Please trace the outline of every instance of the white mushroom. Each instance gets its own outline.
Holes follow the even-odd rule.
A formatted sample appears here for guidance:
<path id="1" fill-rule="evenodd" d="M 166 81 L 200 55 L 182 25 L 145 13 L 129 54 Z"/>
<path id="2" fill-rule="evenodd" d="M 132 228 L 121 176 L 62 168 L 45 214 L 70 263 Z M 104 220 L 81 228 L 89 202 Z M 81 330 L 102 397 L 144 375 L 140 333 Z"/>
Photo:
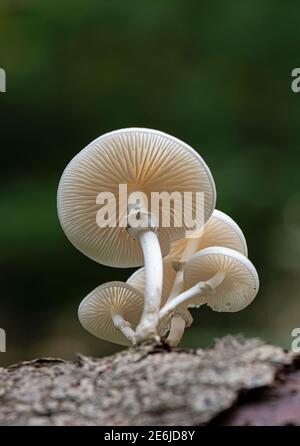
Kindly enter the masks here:
<path id="1" fill-rule="evenodd" d="M 233 219 L 226 214 L 218 210 L 214 210 L 213 214 L 204 227 L 203 231 L 195 238 L 191 236 L 173 242 L 168 256 L 163 261 L 170 262 L 177 271 L 173 287 L 169 297 L 169 301 L 180 294 L 184 290 L 183 270 L 186 263 L 191 257 L 195 253 L 205 248 L 212 246 L 218 246 L 227 247 L 235 250 L 246 256 L 248 255 L 247 244 L 243 232 Z M 181 310 L 181 317 L 178 313 L 179 309 L 175 314 L 171 321 L 171 329 L 172 333 L 177 333 L 176 345 L 179 343 L 183 335 L 185 326 L 184 320 L 191 317 L 190 313 L 185 315 L 183 310 Z M 167 341 L 170 345 L 175 346 L 174 342 L 175 336 L 172 334 L 172 339 L 168 336 Z"/>
<path id="2" fill-rule="evenodd" d="M 141 293 L 128 284 L 123 282 L 114 281 L 103 284 L 92 291 L 89 295 L 84 298 L 79 307 L 78 312 L 79 319 L 83 327 L 93 335 L 102 339 L 115 343 L 123 345 L 136 344 L 135 334 L 134 330 L 139 322 L 143 308 L 143 297 Z"/>
<path id="3" fill-rule="evenodd" d="M 204 223 L 210 217 L 215 205 L 216 195 L 214 182 L 208 167 L 196 151 L 180 140 L 162 132 L 139 128 L 129 128 L 108 133 L 98 138 L 76 155 L 66 168 L 60 182 L 58 192 L 58 213 L 62 227 L 72 244 L 87 256 L 102 264 L 118 267 L 133 267 L 145 265 L 145 301 L 142 317 L 137 330 L 137 337 L 140 342 L 147 339 L 157 339 L 158 314 L 160 305 L 162 285 L 162 256 L 168 253 L 170 241 L 183 236 L 187 228 L 184 221 L 177 228 L 175 224 L 164 227 L 161 223 L 162 219 L 159 214 L 164 214 L 165 210 L 160 202 L 157 210 L 149 212 L 149 204 L 152 193 L 175 192 L 182 194 L 200 192 L 204 193 Z M 102 218 L 107 213 L 107 227 L 99 226 L 99 214 Z M 170 213 L 176 218 L 174 206 L 171 202 Z M 192 211 L 196 206 L 196 198 L 194 193 L 192 201 Z M 123 194 L 126 186 L 126 198 Z M 113 218 L 116 210 L 116 219 Z M 112 204 L 108 206 L 107 201 Z"/>
<path id="4" fill-rule="evenodd" d="M 220 247 L 210 247 L 200 251 L 193 256 L 186 265 L 184 271 L 184 282 L 188 289 L 167 303 L 160 311 L 160 318 L 166 318 L 178 307 L 191 307 L 206 304 L 215 311 L 233 312 L 240 311 L 252 302 L 258 292 L 259 286 L 259 281 L 256 269 L 250 261 L 243 255 L 232 249 Z"/>
<path id="5" fill-rule="evenodd" d="M 187 262 L 191 256 L 198 251 L 211 246 L 218 246 L 227 247 L 235 250 L 246 256 L 248 256 L 247 244 L 242 230 L 232 218 L 219 210 L 215 209 L 210 218 L 206 223 L 203 229 L 195 239 L 191 233 L 189 236 L 172 242 L 169 254 L 163 259 L 167 262 Z"/>

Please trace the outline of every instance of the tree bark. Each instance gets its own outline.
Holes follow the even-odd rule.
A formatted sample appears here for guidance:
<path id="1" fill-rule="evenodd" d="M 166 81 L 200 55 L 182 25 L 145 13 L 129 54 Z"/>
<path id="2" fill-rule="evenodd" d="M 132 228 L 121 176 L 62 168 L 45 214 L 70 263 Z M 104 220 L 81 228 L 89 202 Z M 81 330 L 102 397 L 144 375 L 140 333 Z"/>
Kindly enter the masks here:
<path id="1" fill-rule="evenodd" d="M 0 425 L 101 425 L 105 426 L 174 425 L 185 426 L 209 424 L 216 425 L 274 425 L 300 424 L 300 376 L 299 357 L 256 339 L 228 336 L 215 342 L 211 349 L 171 349 L 164 345 L 142 345 L 105 358 L 92 358 L 78 354 L 74 361 L 46 358 L 20 363 L 0 370 Z"/>

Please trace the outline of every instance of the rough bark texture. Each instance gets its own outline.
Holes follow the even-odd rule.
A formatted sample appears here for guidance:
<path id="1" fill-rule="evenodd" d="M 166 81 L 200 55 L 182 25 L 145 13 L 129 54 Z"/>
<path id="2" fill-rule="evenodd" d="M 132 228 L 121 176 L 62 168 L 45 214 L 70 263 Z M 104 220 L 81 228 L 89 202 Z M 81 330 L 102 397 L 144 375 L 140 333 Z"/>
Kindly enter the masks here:
<path id="1" fill-rule="evenodd" d="M 78 355 L 73 362 L 47 358 L 22 363 L 0 370 L 0 425 L 190 425 L 213 424 L 245 425 L 300 424 L 300 373 L 297 369 L 298 358 L 290 353 L 285 353 L 281 348 L 268 345 L 257 339 L 246 340 L 241 337 L 227 337 L 218 341 L 209 349 L 186 350 L 180 349 L 169 350 L 166 346 L 143 346 L 100 359 Z"/>

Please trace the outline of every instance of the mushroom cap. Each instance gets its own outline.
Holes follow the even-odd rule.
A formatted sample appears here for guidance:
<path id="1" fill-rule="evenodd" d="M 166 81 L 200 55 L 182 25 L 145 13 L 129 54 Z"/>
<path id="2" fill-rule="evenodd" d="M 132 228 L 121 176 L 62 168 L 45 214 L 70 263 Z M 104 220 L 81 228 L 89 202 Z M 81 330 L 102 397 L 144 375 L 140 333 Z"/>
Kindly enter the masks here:
<path id="1" fill-rule="evenodd" d="M 80 322 L 84 328 L 92 334 L 97 337 L 114 343 L 128 346 L 130 343 L 128 340 L 115 326 L 112 319 L 112 313 L 115 312 L 119 314 L 132 325 L 133 329 L 138 325 L 143 310 L 144 300 L 140 292 L 128 284 L 120 281 L 113 281 L 101 285 L 96 288 L 82 300 L 78 310 L 78 315 Z"/>
<path id="2" fill-rule="evenodd" d="M 163 262 L 163 284 L 161 300 L 161 308 L 165 304 L 170 294 L 176 275 L 176 271 L 172 268 L 170 264 Z M 145 267 L 140 268 L 131 275 L 127 281 L 131 286 L 138 290 L 144 295 L 145 283 Z"/>
<path id="3" fill-rule="evenodd" d="M 188 261 L 185 267 L 184 274 L 185 285 L 189 288 L 201 281 L 207 281 L 220 271 L 225 272 L 225 277 L 223 281 L 215 290 L 212 294 L 195 299 L 195 303 L 206 303 L 213 311 L 228 312 L 233 312 L 240 311 L 251 303 L 257 294 L 259 287 L 259 280 L 257 272 L 253 264 L 245 256 L 230 248 L 216 247 L 209 247 L 198 252 Z"/>
<path id="4" fill-rule="evenodd" d="M 124 184 L 128 185 L 128 195 L 135 191 L 144 192 L 151 204 L 150 192 L 204 192 L 204 223 L 209 219 L 215 206 L 216 196 L 215 184 L 209 168 L 197 152 L 185 143 L 174 137 L 159 131 L 141 128 L 129 128 L 106 133 L 92 142 L 72 159 L 64 171 L 59 184 L 57 202 L 59 219 L 64 232 L 72 244 L 85 255 L 101 264 L 117 267 L 136 267 L 144 264 L 142 251 L 138 242 L 128 234 L 127 228 L 119 227 L 119 221 L 125 214 L 119 215 L 119 185 Z M 95 202 L 100 192 L 112 192 L 116 198 L 116 227 L 99 227 L 96 221 L 96 216 L 101 206 Z M 171 224 L 170 227 L 160 227 L 158 235 L 163 256 L 168 253 L 171 241 L 183 237 L 187 228 Z M 153 215 L 160 226 L 162 219 L 158 215 Z M 195 193 L 192 202 L 194 212 L 196 204 Z M 171 215 L 174 215 L 174 205 L 171 201 Z M 160 203 L 159 215 L 165 211 Z"/>
<path id="5" fill-rule="evenodd" d="M 220 246 L 230 248 L 235 250 L 248 257 L 248 251 L 245 237 L 242 231 L 235 221 L 226 214 L 218 210 L 214 210 L 211 217 L 206 223 L 202 232 L 197 238 L 198 240 L 195 252 L 213 246 Z M 192 240 L 191 236 L 172 242 L 169 254 L 164 260 L 167 261 L 187 261 L 190 259 L 184 259 L 184 251 L 188 242 Z"/>

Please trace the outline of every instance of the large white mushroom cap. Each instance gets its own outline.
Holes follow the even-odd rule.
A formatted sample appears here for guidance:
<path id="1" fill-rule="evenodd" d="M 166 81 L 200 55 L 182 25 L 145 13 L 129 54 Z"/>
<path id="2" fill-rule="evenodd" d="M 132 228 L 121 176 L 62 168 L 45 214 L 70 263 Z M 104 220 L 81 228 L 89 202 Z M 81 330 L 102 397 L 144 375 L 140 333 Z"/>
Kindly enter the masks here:
<path id="1" fill-rule="evenodd" d="M 134 267 L 143 265 L 143 255 L 139 243 L 129 235 L 125 227 L 118 227 L 119 221 L 125 215 L 118 215 L 119 203 L 119 185 L 124 184 L 128 185 L 128 194 L 135 191 L 143 191 L 151 202 L 150 192 L 193 192 L 193 212 L 196 204 L 196 192 L 204 192 L 204 222 L 209 219 L 215 206 L 216 194 L 213 178 L 206 164 L 197 152 L 185 143 L 174 137 L 158 131 L 140 128 L 130 128 L 111 132 L 97 138 L 73 158 L 64 171 L 58 189 L 58 212 L 61 225 L 70 242 L 84 254 L 97 262 L 113 267 Z M 112 192 L 117 200 L 117 227 L 99 227 L 96 221 L 96 216 L 101 206 L 96 202 L 99 192 Z M 186 226 L 179 227 L 161 227 L 160 215 L 155 216 L 160 228 L 158 235 L 163 256 L 169 252 L 169 242 L 185 235 Z M 171 215 L 174 210 L 171 203 Z M 160 208 L 160 214 L 166 210 Z"/>
<path id="2" fill-rule="evenodd" d="M 186 287 L 189 288 L 195 285 L 199 282 L 204 282 L 210 279 L 219 272 L 224 272 L 225 276 L 224 280 L 215 290 L 212 294 L 195 299 L 195 304 L 205 303 L 215 311 L 226 312 L 233 312 L 240 311 L 251 303 L 257 294 L 259 287 L 259 280 L 257 272 L 252 263 L 243 255 L 232 249 L 220 247 L 210 247 L 197 252 L 187 263 L 184 272 L 184 279 Z"/>
<path id="3" fill-rule="evenodd" d="M 202 231 L 196 239 L 196 243 L 194 245 L 194 253 L 208 247 L 215 246 L 226 247 L 237 251 L 246 256 L 248 255 L 247 244 L 243 232 L 234 220 L 226 214 L 218 210 L 214 210 L 212 215 L 205 225 Z M 164 261 L 177 262 L 184 262 L 189 260 L 189 258 L 185 258 L 185 250 L 189 242 L 194 240 L 191 236 L 172 242 L 170 251 Z"/>
<path id="4" fill-rule="evenodd" d="M 135 329 L 141 317 L 144 301 L 142 294 L 127 283 L 116 281 L 112 281 L 99 286 L 83 299 L 78 310 L 78 317 L 83 327 L 92 334 L 97 337 L 114 343 L 128 346 L 130 343 L 122 333 L 115 326 L 112 319 L 112 315 L 114 312 L 121 315 L 126 321 L 130 323 L 133 329 Z"/>

